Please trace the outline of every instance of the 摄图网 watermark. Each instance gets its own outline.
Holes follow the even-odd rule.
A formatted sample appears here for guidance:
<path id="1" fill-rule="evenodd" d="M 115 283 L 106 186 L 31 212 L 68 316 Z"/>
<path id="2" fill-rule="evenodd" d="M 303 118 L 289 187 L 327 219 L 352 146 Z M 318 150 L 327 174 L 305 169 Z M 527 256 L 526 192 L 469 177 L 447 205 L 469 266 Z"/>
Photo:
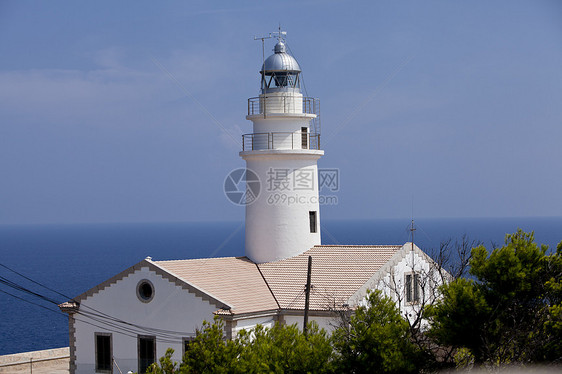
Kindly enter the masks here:
<path id="1" fill-rule="evenodd" d="M 247 205 L 257 201 L 261 193 L 269 205 L 284 204 L 290 205 L 302 204 L 337 205 L 338 197 L 334 195 L 323 195 L 319 193 L 323 191 L 338 192 L 340 188 L 340 174 L 338 168 L 325 168 L 321 169 L 311 168 L 292 169 L 288 168 L 269 168 L 266 173 L 266 179 L 263 185 L 257 173 L 250 169 L 241 168 L 231 171 L 224 180 L 224 192 L 227 199 L 236 205 Z M 319 195 L 315 196 L 314 191 L 318 191 Z"/>
<path id="2" fill-rule="evenodd" d="M 338 201 L 338 197 L 333 195 L 306 196 L 302 196 L 297 194 L 275 193 L 272 193 L 267 196 L 267 203 L 270 205 L 287 205 L 287 206 L 300 204 L 305 205 L 311 204 L 328 205 L 337 205 Z"/>

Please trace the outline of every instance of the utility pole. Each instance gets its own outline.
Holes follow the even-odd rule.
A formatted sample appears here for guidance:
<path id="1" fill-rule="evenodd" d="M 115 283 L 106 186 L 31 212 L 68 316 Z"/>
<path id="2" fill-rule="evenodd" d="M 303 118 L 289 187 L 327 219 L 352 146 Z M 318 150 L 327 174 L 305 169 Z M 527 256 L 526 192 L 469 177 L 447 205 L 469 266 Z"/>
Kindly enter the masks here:
<path id="1" fill-rule="evenodd" d="M 310 255 L 308 258 L 308 262 L 307 281 L 305 289 L 305 306 L 304 315 L 303 332 L 305 336 L 306 338 L 307 336 L 308 314 L 309 308 L 309 302 L 311 286 L 311 274 L 312 258 Z"/>

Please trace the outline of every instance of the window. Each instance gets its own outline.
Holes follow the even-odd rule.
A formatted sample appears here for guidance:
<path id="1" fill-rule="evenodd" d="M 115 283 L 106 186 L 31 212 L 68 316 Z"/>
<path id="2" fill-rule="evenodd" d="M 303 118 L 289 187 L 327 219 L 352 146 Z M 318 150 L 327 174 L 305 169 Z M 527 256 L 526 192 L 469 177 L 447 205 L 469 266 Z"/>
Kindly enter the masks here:
<path id="1" fill-rule="evenodd" d="M 153 299 L 154 295 L 154 287 L 152 283 L 148 280 L 146 279 L 142 279 L 137 285 L 137 296 L 139 300 L 145 303 L 149 302 Z"/>
<path id="2" fill-rule="evenodd" d="M 419 294 L 420 287 L 419 282 L 419 274 L 415 273 L 405 274 L 405 284 L 406 302 L 411 303 L 415 303 L 419 302 L 420 295 Z"/>
<path id="3" fill-rule="evenodd" d="M 155 362 L 156 352 L 155 336 L 138 336 L 138 373 L 145 373 L 150 365 Z"/>
<path id="4" fill-rule="evenodd" d="M 315 211 L 310 211 L 309 214 L 310 232 L 312 233 L 316 233 L 317 231 L 317 212 Z"/>
<path id="5" fill-rule="evenodd" d="M 262 80 L 262 89 L 275 88 L 285 87 L 296 88 L 300 88 L 300 84 L 299 73 L 293 72 L 289 72 L 281 71 L 279 72 L 268 72 L 263 75 Z"/>
<path id="6" fill-rule="evenodd" d="M 301 143 L 302 149 L 308 149 L 308 128 L 306 127 L 302 127 L 301 130 Z"/>
<path id="7" fill-rule="evenodd" d="M 189 351 L 190 347 L 190 345 L 193 341 L 195 339 L 192 337 L 186 337 L 188 338 L 183 338 L 183 354 L 184 356 L 186 352 Z"/>
<path id="8" fill-rule="evenodd" d="M 112 373 L 112 353 L 111 334 L 105 333 L 95 333 L 95 371 L 98 373 Z"/>

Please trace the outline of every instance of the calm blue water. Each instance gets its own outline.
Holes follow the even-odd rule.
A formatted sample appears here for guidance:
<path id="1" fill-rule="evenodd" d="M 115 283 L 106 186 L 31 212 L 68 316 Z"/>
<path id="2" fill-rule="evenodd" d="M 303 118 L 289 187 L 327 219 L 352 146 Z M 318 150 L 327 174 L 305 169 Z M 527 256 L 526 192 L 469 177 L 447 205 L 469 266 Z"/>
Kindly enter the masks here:
<path id="1" fill-rule="evenodd" d="M 86 225 L 50 225 L 0 226 L 0 263 L 5 265 L 65 295 L 74 297 L 148 256 L 156 260 L 210 257 L 243 256 L 244 228 L 242 223 L 224 222 L 219 223 L 94 224 Z M 67 318 L 52 304 L 0 284 L 0 309 L 0 355 L 35 350 L 68 346 Z M 416 221 L 417 228 L 415 242 L 423 249 L 438 248 L 440 241 L 450 238 L 459 238 L 463 234 L 482 241 L 489 247 L 491 242 L 502 245 L 506 233 L 514 232 L 519 227 L 527 231 L 535 230 L 536 242 L 547 244 L 553 249 L 562 238 L 562 217 L 555 218 L 433 219 L 420 219 Z M 324 221 L 322 231 L 323 244 L 402 244 L 409 240 L 409 220 L 373 220 L 369 221 Z M 0 267 L 0 279 L 8 279 L 60 302 L 66 301 L 64 297 L 41 288 Z M 31 304 L 3 293 L 9 292 L 26 300 L 39 304 L 45 308 Z"/>

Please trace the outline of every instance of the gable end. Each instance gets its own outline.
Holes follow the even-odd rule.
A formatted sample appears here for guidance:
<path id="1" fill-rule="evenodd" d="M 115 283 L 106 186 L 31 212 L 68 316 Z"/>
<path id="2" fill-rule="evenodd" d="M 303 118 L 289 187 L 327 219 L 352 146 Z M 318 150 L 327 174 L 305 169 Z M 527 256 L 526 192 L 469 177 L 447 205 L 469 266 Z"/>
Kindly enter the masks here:
<path id="1" fill-rule="evenodd" d="M 226 303 L 179 278 L 161 268 L 148 259 L 145 259 L 138 263 L 112 277 L 78 296 L 71 301 L 79 304 L 83 301 L 110 286 L 114 284 L 144 267 L 148 267 L 150 271 L 152 271 L 163 278 L 184 289 L 219 309 L 224 308 L 230 308 L 231 306 Z"/>

